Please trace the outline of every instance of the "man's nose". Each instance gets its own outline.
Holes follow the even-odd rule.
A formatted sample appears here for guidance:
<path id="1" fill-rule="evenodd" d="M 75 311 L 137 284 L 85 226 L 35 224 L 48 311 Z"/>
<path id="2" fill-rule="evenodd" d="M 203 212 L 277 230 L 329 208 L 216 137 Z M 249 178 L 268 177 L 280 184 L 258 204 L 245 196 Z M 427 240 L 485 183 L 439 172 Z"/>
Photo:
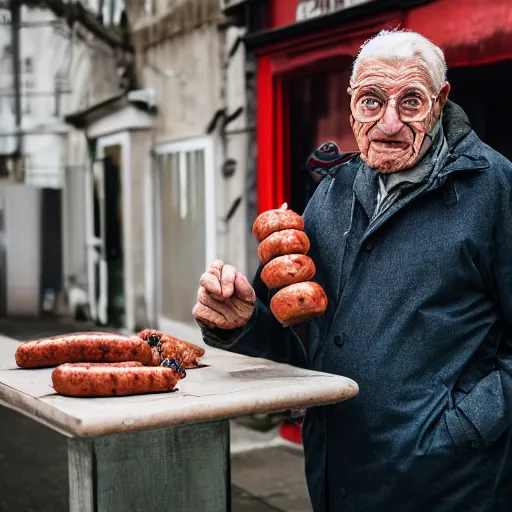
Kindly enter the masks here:
<path id="1" fill-rule="evenodd" d="M 397 134 L 402 128 L 404 124 L 400 119 L 397 113 L 397 110 L 392 101 L 386 105 L 384 114 L 378 124 L 379 129 L 387 136 L 391 136 Z"/>

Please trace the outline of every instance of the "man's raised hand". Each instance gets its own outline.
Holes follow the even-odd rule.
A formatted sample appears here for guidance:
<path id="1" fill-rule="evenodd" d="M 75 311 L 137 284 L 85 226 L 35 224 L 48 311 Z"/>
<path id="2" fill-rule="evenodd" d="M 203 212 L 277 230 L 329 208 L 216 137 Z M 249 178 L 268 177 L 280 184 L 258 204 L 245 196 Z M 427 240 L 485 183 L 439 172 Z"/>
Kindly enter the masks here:
<path id="1" fill-rule="evenodd" d="M 199 322 L 211 328 L 233 329 L 244 326 L 250 319 L 254 311 L 256 298 L 254 290 L 244 275 L 237 271 L 233 266 L 225 264 L 217 259 L 200 278 L 197 302 L 192 311 L 194 318 Z"/>

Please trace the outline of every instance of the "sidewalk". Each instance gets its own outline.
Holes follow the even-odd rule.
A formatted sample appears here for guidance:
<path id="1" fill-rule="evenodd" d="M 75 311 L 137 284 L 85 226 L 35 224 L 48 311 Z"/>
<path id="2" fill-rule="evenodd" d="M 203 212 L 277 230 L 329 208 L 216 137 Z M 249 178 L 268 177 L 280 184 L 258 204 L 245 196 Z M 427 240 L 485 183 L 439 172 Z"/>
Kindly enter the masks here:
<path id="1" fill-rule="evenodd" d="M 231 431 L 232 512 L 311 512 L 311 508 L 305 482 L 304 471 L 304 460 L 301 446 L 286 442 L 278 436 L 278 427 L 266 433 L 259 432 L 231 421 Z M 14 320 L 0 318 L 0 334 L 22 341 L 73 332 L 110 330 L 86 323 L 79 323 L 66 320 Z M 51 461 L 46 461 L 45 471 L 52 471 Z M 8 426 L 4 424 L 5 433 L 9 431 Z M 4 512 L 2 508 L 0 499 L 0 511 Z M 0 453 L 0 467 L 2 457 Z"/>

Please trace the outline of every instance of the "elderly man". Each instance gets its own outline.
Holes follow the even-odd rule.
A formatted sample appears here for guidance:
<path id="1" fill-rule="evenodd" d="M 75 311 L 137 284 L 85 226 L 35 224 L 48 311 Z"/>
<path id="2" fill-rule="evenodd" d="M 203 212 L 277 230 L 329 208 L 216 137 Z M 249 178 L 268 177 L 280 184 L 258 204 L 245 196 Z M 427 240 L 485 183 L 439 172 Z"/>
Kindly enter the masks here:
<path id="1" fill-rule="evenodd" d="M 443 51 L 417 33 L 382 32 L 363 46 L 355 62 L 350 84 L 351 124 L 361 153 L 322 180 L 303 215 L 317 271 L 315 279 L 327 292 L 330 306 L 322 317 L 309 322 L 307 339 L 301 339 L 293 328 L 282 328 L 269 310 L 269 297 L 257 274 L 254 284 L 258 296 L 241 273 L 217 260 L 203 275 L 194 314 L 208 344 L 227 350 L 350 377 L 360 384 L 360 395 L 339 405 L 309 409 L 304 422 L 303 435 L 309 491 L 315 511 L 422 512 L 510 512 L 512 508 L 512 164 L 477 138 L 461 108 L 450 102 Z"/>

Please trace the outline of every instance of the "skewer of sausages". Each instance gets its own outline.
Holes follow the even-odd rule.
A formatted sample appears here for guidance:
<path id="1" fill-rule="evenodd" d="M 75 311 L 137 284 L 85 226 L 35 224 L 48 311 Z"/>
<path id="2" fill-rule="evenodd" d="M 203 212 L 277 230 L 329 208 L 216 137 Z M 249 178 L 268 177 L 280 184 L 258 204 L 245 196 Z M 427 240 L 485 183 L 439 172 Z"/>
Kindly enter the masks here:
<path id="1" fill-rule="evenodd" d="M 65 396 L 80 397 L 108 397 L 174 391 L 177 383 L 187 375 L 185 371 L 177 360 L 167 360 L 157 367 L 144 366 L 139 362 L 105 363 L 69 363 L 63 364 L 54 369 L 52 373 L 52 383 L 56 392 Z"/>
<path id="2" fill-rule="evenodd" d="M 259 242 L 258 255 L 263 268 L 261 274 L 262 279 L 269 289 L 281 288 L 272 298 L 270 302 L 270 309 L 279 322 L 286 327 L 305 323 L 315 317 L 320 316 L 325 312 L 328 302 L 327 296 L 321 286 L 314 282 L 310 281 L 316 273 L 314 262 L 306 255 L 310 248 L 310 242 L 304 230 L 304 223 L 302 217 L 288 209 L 285 202 L 280 209 L 270 210 L 259 215 L 253 225 L 252 232 Z"/>

